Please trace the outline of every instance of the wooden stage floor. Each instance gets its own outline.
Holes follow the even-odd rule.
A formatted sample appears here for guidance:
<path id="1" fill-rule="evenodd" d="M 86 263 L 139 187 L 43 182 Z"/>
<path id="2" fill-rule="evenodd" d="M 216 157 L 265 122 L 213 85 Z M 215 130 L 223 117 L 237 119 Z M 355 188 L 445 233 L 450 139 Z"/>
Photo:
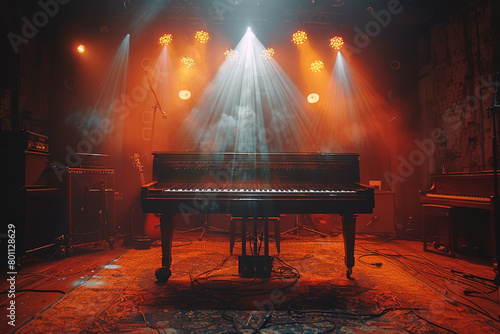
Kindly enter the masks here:
<path id="1" fill-rule="evenodd" d="M 7 325 L 3 316 L 0 333 L 274 333 L 500 333 L 500 307 L 497 289 L 490 280 L 494 278 L 493 267 L 474 259 L 452 258 L 422 251 L 422 243 L 418 241 L 399 240 L 381 236 L 357 235 L 356 262 L 351 279 L 347 279 L 343 258 L 343 244 L 341 235 L 318 237 L 312 235 L 283 237 L 280 255 L 272 244 L 273 270 L 270 278 L 241 278 L 238 274 L 238 256 L 229 254 L 228 235 L 209 233 L 199 242 L 197 232 L 182 234 L 176 231 L 174 238 L 173 274 L 167 284 L 158 284 L 153 276 L 161 261 L 161 247 L 156 244 L 145 250 L 121 247 L 117 242 L 113 251 L 102 244 L 94 248 L 77 249 L 75 256 L 62 259 L 27 259 L 25 268 L 16 275 L 16 313 L 15 327 Z M 4 311 L 8 307 L 7 284 L 4 278 L 0 302 Z M 265 315 L 270 315 L 268 323 L 259 330 Z M 235 255 L 242 249 L 235 247 Z"/>

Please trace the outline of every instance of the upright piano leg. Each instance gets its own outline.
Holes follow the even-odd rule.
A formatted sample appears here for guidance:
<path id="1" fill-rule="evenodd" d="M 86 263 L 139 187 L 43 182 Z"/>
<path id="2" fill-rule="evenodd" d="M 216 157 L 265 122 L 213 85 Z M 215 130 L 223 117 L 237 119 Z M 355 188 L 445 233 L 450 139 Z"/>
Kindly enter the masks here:
<path id="1" fill-rule="evenodd" d="M 166 283 L 171 275 L 172 251 L 173 225 L 172 219 L 174 215 L 164 213 L 160 218 L 161 237 L 162 245 L 162 267 L 157 269 L 155 273 L 157 280 L 161 283 Z"/>
<path id="2" fill-rule="evenodd" d="M 355 234 L 355 229 L 356 215 L 350 214 L 342 214 L 342 222 L 344 245 L 345 258 L 345 262 L 347 269 L 347 278 L 350 278 L 352 273 L 352 269 L 354 265 L 354 256 Z"/>

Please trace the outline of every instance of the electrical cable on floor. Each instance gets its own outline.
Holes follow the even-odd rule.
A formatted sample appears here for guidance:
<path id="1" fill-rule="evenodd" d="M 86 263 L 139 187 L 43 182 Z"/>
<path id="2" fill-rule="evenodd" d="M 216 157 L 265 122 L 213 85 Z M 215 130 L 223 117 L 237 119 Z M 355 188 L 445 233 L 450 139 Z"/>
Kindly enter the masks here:
<path id="1" fill-rule="evenodd" d="M 168 333 L 166 329 L 160 326 L 151 324 L 147 319 L 146 316 L 142 310 L 142 309 L 140 305 L 138 305 L 139 311 L 141 313 L 143 320 L 148 328 L 150 328 L 158 331 L 158 333 L 163 334 L 164 334 Z"/>
<path id="2" fill-rule="evenodd" d="M 288 264 L 282 260 L 276 257 L 273 257 L 283 265 L 273 271 L 277 276 L 258 280 L 254 279 L 249 282 L 245 282 L 241 283 L 234 280 L 220 279 L 218 275 L 213 275 L 214 271 L 220 269 L 226 262 L 230 256 L 228 256 L 213 268 L 197 275 L 197 276 L 193 278 L 190 273 L 191 285 L 193 287 L 198 286 L 203 288 L 205 291 L 199 293 L 207 294 L 211 293 L 214 298 L 216 297 L 224 299 L 224 297 L 233 299 L 236 293 L 238 294 L 238 298 L 256 296 L 269 293 L 276 288 L 254 289 L 249 289 L 251 288 L 274 280 L 283 279 L 293 279 L 293 281 L 282 287 L 279 288 L 283 290 L 288 288 L 296 283 L 300 277 L 299 271 L 294 267 Z M 238 284 L 238 286 L 233 286 L 230 290 L 226 287 L 219 288 L 213 284 L 210 286 L 203 281 L 214 283 L 228 282 L 232 284 Z"/>
<path id="3" fill-rule="evenodd" d="M 393 250 L 385 249 L 369 250 L 362 246 L 359 247 L 370 253 L 366 255 L 380 256 L 384 257 L 392 261 L 394 261 L 415 272 L 415 276 L 414 277 L 430 287 L 442 295 L 442 291 L 436 289 L 428 283 L 418 278 L 418 275 L 422 275 L 426 280 L 430 280 L 423 274 L 433 275 L 441 278 L 443 285 L 439 285 L 436 281 L 431 281 L 432 283 L 437 285 L 455 295 L 466 300 L 470 305 L 455 299 L 451 299 L 446 293 L 444 296 L 453 302 L 465 306 L 478 312 L 499 323 L 500 320 L 491 314 L 482 307 L 470 299 L 452 290 L 447 286 L 446 282 L 452 280 L 449 278 L 445 278 L 444 275 L 449 273 L 444 274 L 435 267 L 442 268 L 446 268 L 436 264 L 428 259 L 424 257 L 411 254 L 409 255 L 403 255 Z M 402 261 L 402 259 L 410 260 L 426 267 L 435 272 L 434 273 L 419 269 L 416 268 Z M 381 251 L 389 251 L 395 254 L 388 254 Z M 452 283 L 458 285 L 456 278 Z M 419 261 L 413 258 L 426 261 L 425 262 Z M 470 284 L 462 282 L 462 284 L 470 285 Z M 476 287 L 478 290 L 482 290 L 480 288 Z M 494 298 L 492 301 L 497 302 Z"/>
<path id="4" fill-rule="evenodd" d="M 172 247 L 179 247 L 191 245 L 193 242 L 192 240 L 185 238 L 176 238 L 172 240 Z M 175 245 L 174 243 L 176 242 L 180 242 L 183 241 L 187 241 L 183 243 Z"/>
<path id="5" fill-rule="evenodd" d="M 444 326 L 438 324 L 418 314 L 415 310 L 418 310 L 416 309 L 411 307 L 405 300 L 401 299 L 408 307 L 408 308 L 414 315 L 428 323 L 434 326 L 442 329 L 455 334 L 459 334 L 459 333 L 451 329 Z"/>

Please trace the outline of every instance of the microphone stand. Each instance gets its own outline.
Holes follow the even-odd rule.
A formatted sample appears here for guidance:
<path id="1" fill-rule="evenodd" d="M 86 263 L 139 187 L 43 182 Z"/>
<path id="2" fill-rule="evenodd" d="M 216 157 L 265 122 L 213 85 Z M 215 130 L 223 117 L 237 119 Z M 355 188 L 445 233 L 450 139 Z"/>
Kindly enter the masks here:
<path id="1" fill-rule="evenodd" d="M 493 126 L 492 146 L 493 158 L 493 167 L 494 195 L 493 199 L 494 211 L 494 225 L 495 233 L 496 255 L 495 275 L 494 282 L 497 287 L 498 293 L 500 298 L 500 199 L 498 191 L 498 170 L 497 161 L 498 157 L 497 148 L 497 133 L 496 114 L 500 108 L 498 90 L 498 82 L 500 78 L 500 73 L 497 73 L 497 79 L 494 99 L 492 102 L 492 106 L 486 109 L 489 111 L 488 116 L 492 118 Z"/>
<path id="2" fill-rule="evenodd" d="M 155 91 L 151 83 L 149 75 L 146 69 L 145 70 L 146 76 L 148 81 L 149 87 L 155 99 L 156 103 L 152 108 L 153 108 L 153 116 L 152 123 L 150 151 L 152 151 L 152 145 L 154 132 L 154 128 L 156 115 L 156 110 L 159 109 L 162 114 L 162 116 L 165 120 L 167 118 L 167 114 L 166 113 L 162 108 L 158 99 Z"/>

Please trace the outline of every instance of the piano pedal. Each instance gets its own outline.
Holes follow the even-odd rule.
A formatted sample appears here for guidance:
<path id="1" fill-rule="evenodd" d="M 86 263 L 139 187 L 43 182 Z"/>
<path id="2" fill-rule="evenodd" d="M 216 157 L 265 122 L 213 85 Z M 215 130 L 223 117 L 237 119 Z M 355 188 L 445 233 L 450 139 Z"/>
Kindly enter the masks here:
<path id="1" fill-rule="evenodd" d="M 273 257 L 269 256 L 255 256 L 239 256 L 238 270 L 241 277 L 248 278 L 268 278 L 271 276 L 272 268 Z"/>

